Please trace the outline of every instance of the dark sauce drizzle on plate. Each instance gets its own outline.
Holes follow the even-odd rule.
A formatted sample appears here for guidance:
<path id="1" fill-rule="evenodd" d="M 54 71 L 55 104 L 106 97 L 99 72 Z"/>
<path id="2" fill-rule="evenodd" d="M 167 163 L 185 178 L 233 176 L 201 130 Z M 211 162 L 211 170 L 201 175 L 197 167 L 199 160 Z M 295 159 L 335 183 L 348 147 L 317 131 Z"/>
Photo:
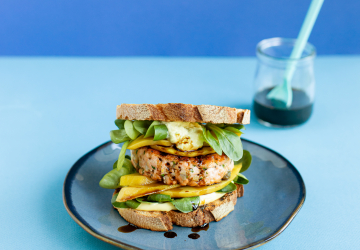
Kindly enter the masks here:
<path id="1" fill-rule="evenodd" d="M 173 238 L 177 237 L 177 234 L 174 232 L 165 232 L 164 235 L 166 238 Z"/>
<path id="2" fill-rule="evenodd" d="M 192 239 L 196 239 L 200 238 L 200 235 L 196 233 L 202 231 L 207 231 L 209 228 L 209 224 L 205 224 L 202 226 L 196 227 L 191 229 L 192 232 L 195 232 L 188 235 L 188 237 Z M 118 228 L 118 231 L 124 233 L 130 233 L 140 228 L 137 227 L 129 223 L 128 225 L 122 226 Z M 164 235 L 167 238 L 173 238 L 177 237 L 177 234 L 175 232 L 169 231 L 171 232 L 165 232 Z"/>
<path id="3" fill-rule="evenodd" d="M 196 233 L 191 233 L 193 234 L 189 234 L 188 237 L 192 239 L 196 239 L 200 238 L 200 235 Z"/>
<path id="4" fill-rule="evenodd" d="M 118 228 L 118 231 L 124 233 L 130 233 L 138 229 L 139 229 L 139 228 L 131 224 L 127 224 L 129 225 L 122 226 Z"/>
<path id="5" fill-rule="evenodd" d="M 192 230 L 191 231 L 195 233 L 193 233 L 188 235 L 188 237 L 192 239 L 196 239 L 200 238 L 200 235 L 196 233 L 202 231 L 207 231 L 209 228 L 209 224 L 204 224 L 204 225 L 197 227 L 192 228 Z"/>
<path id="6" fill-rule="evenodd" d="M 209 228 L 209 224 L 205 224 L 202 226 L 192 228 L 192 230 L 190 231 L 194 232 L 207 231 Z"/>

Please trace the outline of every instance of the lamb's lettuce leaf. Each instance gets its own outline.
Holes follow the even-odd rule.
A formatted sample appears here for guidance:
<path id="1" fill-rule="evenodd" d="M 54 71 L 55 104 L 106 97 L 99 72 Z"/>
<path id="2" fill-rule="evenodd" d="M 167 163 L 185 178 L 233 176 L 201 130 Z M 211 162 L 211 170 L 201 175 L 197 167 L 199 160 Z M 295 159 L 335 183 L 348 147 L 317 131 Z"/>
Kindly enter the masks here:
<path id="1" fill-rule="evenodd" d="M 222 155 L 222 151 L 221 147 L 219 143 L 211 133 L 212 132 L 208 131 L 205 127 L 202 127 L 203 131 L 203 136 L 206 142 L 214 149 L 217 154 Z"/>
<path id="2" fill-rule="evenodd" d="M 234 183 L 230 182 L 228 185 L 221 189 L 215 192 L 219 192 L 226 193 L 232 192 L 237 189 L 236 185 Z"/>
<path id="3" fill-rule="evenodd" d="M 242 184 L 244 185 L 249 183 L 249 181 L 243 174 L 239 173 L 238 174 L 234 180 L 234 183 L 238 184 Z"/>
<path id="4" fill-rule="evenodd" d="M 236 134 L 232 132 L 218 127 L 213 125 L 207 125 L 208 128 L 214 132 L 218 139 L 222 150 L 229 158 L 235 161 L 240 160 L 243 154 L 243 149 L 242 144 L 240 139 Z"/>
<path id="5" fill-rule="evenodd" d="M 118 159 L 117 168 L 119 171 L 120 169 L 123 165 L 124 163 L 126 150 L 130 142 L 131 141 L 126 141 L 122 146 Z"/>
<path id="6" fill-rule="evenodd" d="M 160 125 L 154 125 L 154 138 L 153 140 L 155 141 L 162 140 L 166 138 L 167 138 L 168 134 L 168 130 L 166 126 L 167 125 L 162 124 Z"/>
<path id="7" fill-rule="evenodd" d="M 132 121 L 128 120 L 126 120 L 124 124 L 124 127 L 127 135 L 133 140 L 134 140 L 139 136 L 140 132 L 135 129 Z"/>
<path id="8" fill-rule="evenodd" d="M 147 197 L 147 201 L 152 202 L 167 202 L 172 200 L 170 195 L 160 194 L 152 194 Z"/>
<path id="9" fill-rule="evenodd" d="M 125 121 L 126 120 L 118 119 L 116 121 L 115 119 L 115 124 L 120 130 L 123 129 L 124 129 L 124 125 Z"/>
<path id="10" fill-rule="evenodd" d="M 116 199 L 119 193 L 115 193 L 112 197 L 111 202 L 114 207 L 119 208 L 128 208 L 128 205 L 127 207 L 126 202 L 116 202 Z"/>
<path id="11" fill-rule="evenodd" d="M 145 136 L 144 137 L 144 138 L 148 138 L 149 137 L 154 136 L 155 132 L 154 126 L 157 125 L 161 124 L 160 123 L 159 121 L 153 121 L 146 132 Z"/>
<path id="12" fill-rule="evenodd" d="M 141 121 L 137 120 L 133 122 L 133 125 L 136 130 L 142 134 L 145 135 L 148 129 L 152 122 L 150 121 Z"/>
<path id="13" fill-rule="evenodd" d="M 114 130 L 110 131 L 110 137 L 112 142 L 116 144 L 118 144 L 124 142 L 131 139 L 130 138 L 124 129 L 120 129 L 118 130 Z"/>
<path id="14" fill-rule="evenodd" d="M 126 205 L 131 208 L 136 209 L 141 203 L 137 201 L 135 199 L 133 200 L 129 200 L 125 202 Z"/>
<path id="15" fill-rule="evenodd" d="M 193 207 L 198 207 L 200 203 L 200 197 L 198 196 L 194 197 L 190 197 L 178 199 L 173 199 L 171 202 L 178 210 L 184 213 L 188 213 L 193 211 Z"/>
<path id="16" fill-rule="evenodd" d="M 242 167 L 240 171 L 240 173 L 245 172 L 250 166 L 252 161 L 252 157 L 249 151 L 245 150 L 243 150 L 243 156 L 240 161 L 242 163 Z"/>

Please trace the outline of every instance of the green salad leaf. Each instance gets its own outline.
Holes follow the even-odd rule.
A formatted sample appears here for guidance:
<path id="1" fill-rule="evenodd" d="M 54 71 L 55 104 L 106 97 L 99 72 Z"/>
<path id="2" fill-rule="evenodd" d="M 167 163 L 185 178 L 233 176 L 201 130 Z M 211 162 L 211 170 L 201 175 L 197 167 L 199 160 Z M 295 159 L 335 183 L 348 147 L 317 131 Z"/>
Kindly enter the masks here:
<path id="1" fill-rule="evenodd" d="M 250 166 L 252 161 L 252 157 L 249 151 L 245 150 L 243 150 L 243 156 L 240 161 L 242 163 L 242 167 L 240 171 L 240 173 L 245 172 Z"/>
<path id="2" fill-rule="evenodd" d="M 155 132 L 154 126 L 157 125 L 161 124 L 160 123 L 159 121 L 153 121 L 147 131 L 144 137 L 144 138 L 148 138 L 149 137 L 154 136 Z"/>
<path id="3" fill-rule="evenodd" d="M 140 132 L 135 129 L 133 125 L 133 122 L 129 120 L 126 120 L 124 124 L 124 127 L 127 135 L 133 140 L 134 140 L 139 136 Z"/>
<path id="4" fill-rule="evenodd" d="M 136 209 L 141 203 L 137 201 L 135 199 L 133 200 L 129 200 L 125 202 L 126 205 L 131 208 Z"/>
<path id="5" fill-rule="evenodd" d="M 134 199 L 135 200 L 130 200 L 123 202 L 116 202 L 116 199 L 119 193 L 117 193 L 113 195 L 111 201 L 112 205 L 117 208 L 131 208 L 136 209 L 140 204 L 140 202 L 139 202 Z"/>
<path id="6" fill-rule="evenodd" d="M 120 181 L 121 176 L 125 175 L 124 174 L 124 170 L 113 169 L 104 175 L 102 179 L 101 179 L 99 183 L 100 187 L 108 189 L 115 189 L 120 187 L 119 183 Z"/>
<path id="7" fill-rule="evenodd" d="M 129 175 L 130 174 L 133 173 L 137 172 L 136 171 L 132 164 L 130 159 L 127 157 L 128 155 L 125 156 L 125 158 L 122 168 L 123 167 L 124 167 L 130 171 Z M 113 169 L 117 168 L 118 161 L 117 159 L 113 165 Z"/>
<path id="8" fill-rule="evenodd" d="M 112 205 L 117 208 L 129 208 L 126 204 L 126 202 L 116 202 L 116 199 L 119 193 L 117 193 L 113 195 L 111 201 Z"/>
<path id="9" fill-rule="evenodd" d="M 200 203 L 200 197 L 198 196 L 194 197 L 192 197 L 177 199 L 173 199 L 171 202 L 178 210 L 184 213 L 188 213 L 193 211 L 193 206 L 196 207 L 198 207 Z"/>
<path id="10" fill-rule="evenodd" d="M 249 181 L 243 174 L 239 173 L 238 174 L 235 178 L 234 181 L 234 183 L 239 184 L 248 184 L 249 182 Z"/>
<path id="11" fill-rule="evenodd" d="M 155 141 L 162 140 L 166 138 L 167 138 L 168 134 L 168 130 L 166 126 L 167 125 L 162 124 L 160 125 L 154 125 L 154 138 L 153 140 Z"/>
<path id="12" fill-rule="evenodd" d="M 158 194 L 152 194 L 147 197 L 147 201 L 154 202 L 167 202 L 172 200 L 170 195 Z"/>
<path id="13" fill-rule="evenodd" d="M 149 121 L 143 121 L 137 120 L 133 122 L 133 125 L 135 129 L 139 132 L 144 135 L 146 134 L 146 132 L 151 124 L 153 122 Z"/>
<path id="14" fill-rule="evenodd" d="M 116 121 L 115 119 L 115 124 L 120 130 L 123 129 L 124 129 L 124 125 L 125 121 L 126 120 L 118 119 Z"/>
<path id="15" fill-rule="evenodd" d="M 112 205 L 115 201 L 116 203 L 116 199 L 119 193 L 118 191 L 117 193 L 113 194 L 111 201 Z"/>
<path id="16" fill-rule="evenodd" d="M 206 142 L 215 150 L 217 154 L 222 155 L 222 151 L 221 147 L 219 143 L 214 137 L 211 133 L 210 131 L 206 130 L 206 128 L 204 127 L 202 127 L 203 131 L 203 136 Z"/>
<path id="17" fill-rule="evenodd" d="M 136 198 L 136 202 L 137 201 L 141 203 L 152 203 L 148 201 L 147 202 L 147 197 L 143 197 L 145 196 Z"/>
<path id="18" fill-rule="evenodd" d="M 234 183 L 230 182 L 228 185 L 221 189 L 215 192 L 219 192 L 226 193 L 232 192 L 237 189 L 236 185 Z"/>
<path id="19" fill-rule="evenodd" d="M 242 134 L 244 132 L 242 132 L 236 128 L 232 127 L 228 126 L 230 127 L 225 127 L 224 129 L 234 133 L 238 133 Z"/>
<path id="20" fill-rule="evenodd" d="M 126 169 L 129 173 L 128 174 L 136 173 L 137 172 L 132 164 L 131 160 L 130 160 L 126 158 L 125 157 L 124 162 L 122 168 Z"/>
<path id="21" fill-rule="evenodd" d="M 241 129 L 245 130 L 245 126 L 240 124 L 227 124 L 227 127 L 231 127 L 235 128 L 239 130 L 243 130 Z"/>
<path id="22" fill-rule="evenodd" d="M 216 152 L 220 155 L 222 155 L 222 150 L 220 145 L 217 139 L 212 135 L 210 131 L 208 131 L 206 132 L 209 145 L 211 145 Z"/>
<path id="23" fill-rule="evenodd" d="M 111 204 L 113 205 L 113 206 L 117 208 L 129 208 L 126 204 L 126 202 L 115 202 Z"/>
<path id="24" fill-rule="evenodd" d="M 206 125 L 210 128 L 209 129 L 213 131 L 217 137 L 219 141 L 219 143 L 224 153 L 231 159 L 235 161 L 240 160 L 243 154 L 243 149 L 241 141 L 238 136 L 234 133 L 224 129 L 222 129 L 216 126 L 212 125 Z"/>
<path id="25" fill-rule="evenodd" d="M 115 189 L 120 187 L 119 182 L 120 184 L 120 178 L 125 175 L 131 174 L 136 172 L 136 171 L 132 164 L 130 160 L 126 159 L 124 159 L 124 163 L 120 169 L 117 168 L 118 164 L 118 159 L 113 165 L 113 170 L 112 170 L 106 174 L 104 176 L 100 181 L 99 185 L 104 188 L 111 189 Z"/>
<path id="26" fill-rule="evenodd" d="M 110 137 L 112 142 L 116 144 L 118 144 L 131 139 L 129 138 L 131 137 L 129 137 L 124 129 L 119 129 L 121 130 L 114 130 L 110 131 Z"/>
<path id="27" fill-rule="evenodd" d="M 117 169 L 120 169 L 122 167 L 123 163 L 124 163 L 126 150 L 130 142 L 131 141 L 127 141 L 122 145 L 121 149 L 118 159 Z"/>
<path id="28" fill-rule="evenodd" d="M 171 202 L 178 210 L 184 213 L 188 213 L 193 211 L 193 208 L 192 203 L 186 198 L 182 198 L 184 199 L 175 199 L 172 201 Z"/>

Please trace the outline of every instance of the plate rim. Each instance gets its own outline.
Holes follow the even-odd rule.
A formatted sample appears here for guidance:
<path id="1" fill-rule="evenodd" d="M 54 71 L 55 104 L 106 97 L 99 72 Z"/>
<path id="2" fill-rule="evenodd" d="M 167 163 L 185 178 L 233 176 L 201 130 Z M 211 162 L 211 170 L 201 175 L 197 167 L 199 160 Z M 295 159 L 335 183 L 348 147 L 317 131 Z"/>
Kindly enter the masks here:
<path id="1" fill-rule="evenodd" d="M 77 218 L 73 212 L 69 207 L 66 198 L 66 188 L 68 180 L 69 174 L 73 171 L 75 171 L 75 167 L 81 162 L 84 161 L 91 155 L 100 148 L 113 142 L 110 140 L 94 148 L 84 155 L 77 160 L 72 166 L 67 173 L 63 185 L 63 190 L 62 194 L 63 202 L 66 210 L 72 219 L 82 228 L 88 233 L 98 239 L 115 246 L 120 247 L 127 250 L 140 250 L 142 249 L 126 243 L 119 241 L 113 239 L 101 234 L 94 232 L 91 228 L 87 226 Z M 282 233 L 286 229 L 296 216 L 302 207 L 305 201 L 306 197 L 306 189 L 304 181 L 300 173 L 294 165 L 288 160 L 283 156 L 274 150 L 260 144 L 244 138 L 241 138 L 241 140 L 248 142 L 264 148 L 270 151 L 290 164 L 290 166 L 300 181 L 300 185 L 303 192 L 301 194 L 301 199 L 299 203 L 286 222 L 276 231 L 270 236 L 264 239 L 261 239 L 257 241 L 240 248 L 235 249 L 237 250 L 253 249 L 263 245 L 274 239 Z"/>

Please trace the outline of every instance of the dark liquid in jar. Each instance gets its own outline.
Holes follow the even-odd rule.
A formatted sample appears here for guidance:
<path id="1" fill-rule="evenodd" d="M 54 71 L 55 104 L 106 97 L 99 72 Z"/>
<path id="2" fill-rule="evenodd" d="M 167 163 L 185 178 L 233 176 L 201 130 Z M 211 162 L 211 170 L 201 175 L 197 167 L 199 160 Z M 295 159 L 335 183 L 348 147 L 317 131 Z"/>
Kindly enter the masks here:
<path id="1" fill-rule="evenodd" d="M 258 118 L 264 121 L 275 125 L 286 126 L 298 125 L 303 123 L 307 121 L 310 117 L 312 112 L 313 106 L 309 98 L 305 92 L 297 89 L 292 89 L 293 93 L 293 98 L 292 105 L 288 108 L 275 108 L 276 104 L 272 103 L 273 102 L 265 97 L 273 88 L 269 88 L 257 93 L 254 99 L 254 105 L 253 103 L 255 113 Z"/>

